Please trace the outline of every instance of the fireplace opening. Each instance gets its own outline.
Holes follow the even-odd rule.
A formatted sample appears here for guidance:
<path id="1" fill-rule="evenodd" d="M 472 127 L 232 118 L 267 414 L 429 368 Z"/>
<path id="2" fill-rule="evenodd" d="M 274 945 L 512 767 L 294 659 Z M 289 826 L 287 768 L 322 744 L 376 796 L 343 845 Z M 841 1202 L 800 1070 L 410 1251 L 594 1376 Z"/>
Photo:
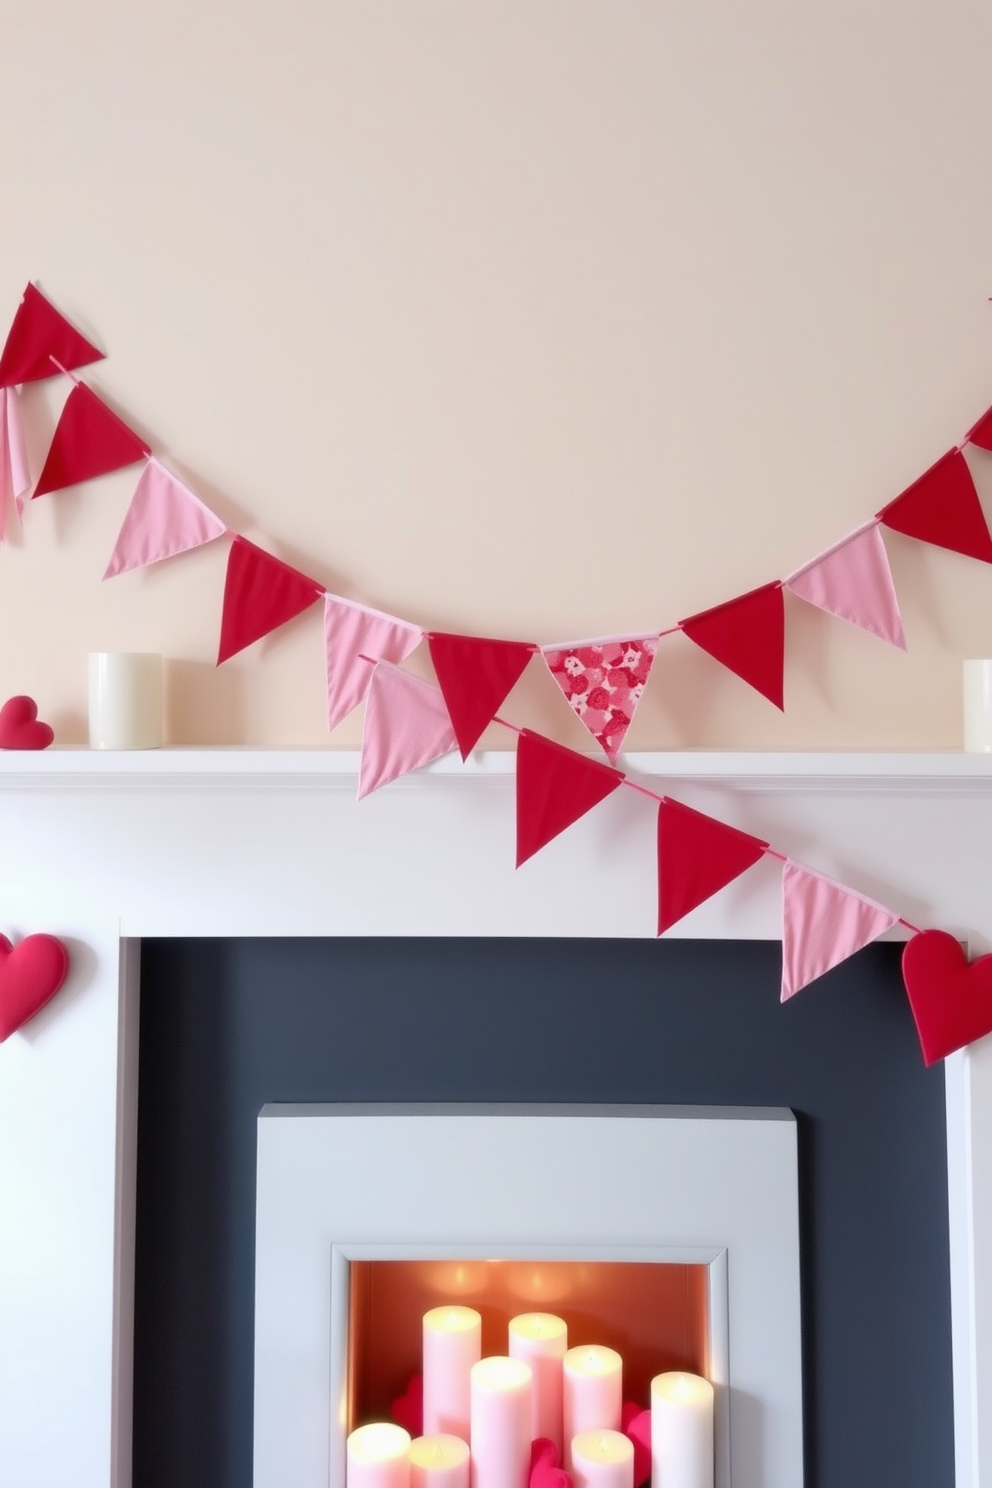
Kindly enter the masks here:
<path id="1" fill-rule="evenodd" d="M 787 1107 L 796 1113 L 799 1159 L 806 1488 L 849 1488 L 858 1482 L 924 1488 L 954 1480 L 946 1153 L 943 1068 L 924 1069 L 899 974 L 899 946 L 873 945 L 783 1007 L 778 1002 L 779 944 L 763 942 L 338 939 L 325 940 L 146 940 L 142 953 L 136 1299 L 134 1488 L 245 1488 L 252 1482 L 256 1141 L 259 1111 L 267 1102 L 357 1101 L 659 1103 Z M 762 1404 L 744 1399 L 734 1409 L 759 1412 Z"/>
<path id="2" fill-rule="evenodd" d="M 482 1356 L 506 1354 L 510 1319 L 525 1313 L 550 1313 L 566 1322 L 568 1345 L 593 1344 L 609 1347 L 622 1357 L 624 1396 L 630 1400 L 648 1402 L 651 1378 L 667 1370 L 709 1376 L 709 1267 L 693 1263 L 481 1258 L 468 1256 L 430 1260 L 352 1260 L 348 1269 L 348 1428 L 390 1418 L 393 1406 L 422 1370 L 423 1315 L 450 1304 L 476 1309 L 481 1317 Z"/>

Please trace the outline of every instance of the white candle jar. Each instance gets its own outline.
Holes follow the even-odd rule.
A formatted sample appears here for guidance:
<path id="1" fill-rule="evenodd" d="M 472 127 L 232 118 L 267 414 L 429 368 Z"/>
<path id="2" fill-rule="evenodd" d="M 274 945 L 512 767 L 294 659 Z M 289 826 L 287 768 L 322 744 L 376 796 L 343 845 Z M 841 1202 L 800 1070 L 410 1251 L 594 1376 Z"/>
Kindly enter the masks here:
<path id="1" fill-rule="evenodd" d="M 163 685 L 161 656 L 155 653 L 127 653 L 101 652 L 89 654 L 89 743 L 91 748 L 103 750 L 130 750 L 159 748 L 163 742 Z"/>

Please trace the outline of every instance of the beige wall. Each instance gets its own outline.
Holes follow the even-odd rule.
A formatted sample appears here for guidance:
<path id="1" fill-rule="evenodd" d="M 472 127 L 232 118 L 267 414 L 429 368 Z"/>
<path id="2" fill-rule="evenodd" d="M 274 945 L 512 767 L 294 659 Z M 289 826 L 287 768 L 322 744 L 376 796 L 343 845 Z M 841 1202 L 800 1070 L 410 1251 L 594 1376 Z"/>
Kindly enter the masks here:
<path id="1" fill-rule="evenodd" d="M 652 0 L 188 0 L 142 7 L 133 0 L 8 0 L 0 24 L 0 323 L 6 325 L 30 277 L 110 353 L 88 377 L 228 522 L 333 588 L 431 627 L 546 641 L 659 627 L 790 570 L 861 522 L 956 441 L 992 400 L 991 9 L 977 0 L 783 0 L 778 4 Z M 0 695 L 31 691 L 65 744 L 85 739 L 85 654 L 92 649 L 154 649 L 169 656 L 174 743 L 324 744 L 322 631 L 317 610 L 216 671 L 225 544 L 100 584 L 134 481 L 133 471 L 38 501 L 0 559 Z M 992 570 L 890 535 L 909 655 L 790 601 L 785 717 L 678 636 L 665 640 L 630 746 L 956 746 L 960 740 L 960 657 L 992 654 Z M 582 748 L 586 737 L 536 664 L 505 711 Z M 53 384 L 26 409 L 40 450 L 65 390 Z M 992 503 L 992 456 L 973 454 L 976 477 Z M 350 748 L 361 738 L 356 714 L 329 741 Z"/>

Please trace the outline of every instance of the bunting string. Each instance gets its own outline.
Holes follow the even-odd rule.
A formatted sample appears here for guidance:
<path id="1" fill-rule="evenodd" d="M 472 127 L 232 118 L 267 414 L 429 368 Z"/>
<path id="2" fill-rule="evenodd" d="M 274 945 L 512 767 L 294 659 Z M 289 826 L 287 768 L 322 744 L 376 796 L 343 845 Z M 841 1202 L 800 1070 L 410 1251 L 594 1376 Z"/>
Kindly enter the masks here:
<path id="1" fill-rule="evenodd" d="M 9 504 L 20 510 L 31 484 L 17 388 L 61 374 L 72 383 L 30 498 L 34 499 L 136 464 L 142 467 L 103 577 L 107 579 L 181 554 L 224 536 L 230 537 L 217 656 L 218 666 L 322 601 L 324 624 L 328 729 L 365 702 L 359 799 L 457 748 L 465 760 L 491 722 L 517 734 L 517 867 L 623 785 L 654 802 L 658 815 L 659 935 L 766 856 L 782 864 L 783 1001 L 898 923 L 910 932 L 913 954 L 904 956 L 904 980 L 927 1062 L 992 1030 L 992 998 L 958 1015 L 934 996 L 933 977 L 953 963 L 945 932 L 920 930 L 895 912 L 775 850 L 771 845 L 627 778 L 616 765 L 663 639 L 679 632 L 778 708 L 784 710 L 786 592 L 901 649 L 907 645 L 881 528 L 991 564 L 992 538 L 964 452 L 968 445 L 992 452 L 992 408 L 912 484 L 850 532 L 789 574 L 654 631 L 548 644 L 429 631 L 406 619 L 337 594 L 228 527 L 75 372 L 104 357 L 32 284 L 27 285 L 0 355 L 0 543 Z M 499 716 L 499 709 L 533 657 L 539 655 L 566 701 L 606 759 L 572 750 Z M 438 686 L 400 666 L 426 638 Z"/>

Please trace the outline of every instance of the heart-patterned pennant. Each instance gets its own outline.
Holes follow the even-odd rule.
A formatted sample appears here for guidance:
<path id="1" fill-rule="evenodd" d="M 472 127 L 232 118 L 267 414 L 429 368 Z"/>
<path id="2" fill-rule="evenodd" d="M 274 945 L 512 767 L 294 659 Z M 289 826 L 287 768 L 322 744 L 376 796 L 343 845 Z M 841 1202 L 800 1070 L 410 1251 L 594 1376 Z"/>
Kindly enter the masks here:
<path id="1" fill-rule="evenodd" d="M 938 929 L 919 932 L 907 942 L 902 959 L 902 972 L 925 1060 L 928 1066 L 992 1031 L 992 954 L 985 954 L 969 964 L 964 948 L 953 935 Z"/>
<path id="2" fill-rule="evenodd" d="M 57 993 L 65 981 L 69 968 L 68 949 L 55 937 L 46 933 L 26 936 L 15 948 L 6 937 L 0 935 L 0 1042 L 4 1041 L 37 1014 Z"/>
<path id="3" fill-rule="evenodd" d="M 19 695 L 9 699 L 0 710 L 0 749 L 15 750 L 43 750 L 53 742 L 54 732 L 49 724 L 39 721 L 37 717 L 37 704 L 29 695 Z"/>

